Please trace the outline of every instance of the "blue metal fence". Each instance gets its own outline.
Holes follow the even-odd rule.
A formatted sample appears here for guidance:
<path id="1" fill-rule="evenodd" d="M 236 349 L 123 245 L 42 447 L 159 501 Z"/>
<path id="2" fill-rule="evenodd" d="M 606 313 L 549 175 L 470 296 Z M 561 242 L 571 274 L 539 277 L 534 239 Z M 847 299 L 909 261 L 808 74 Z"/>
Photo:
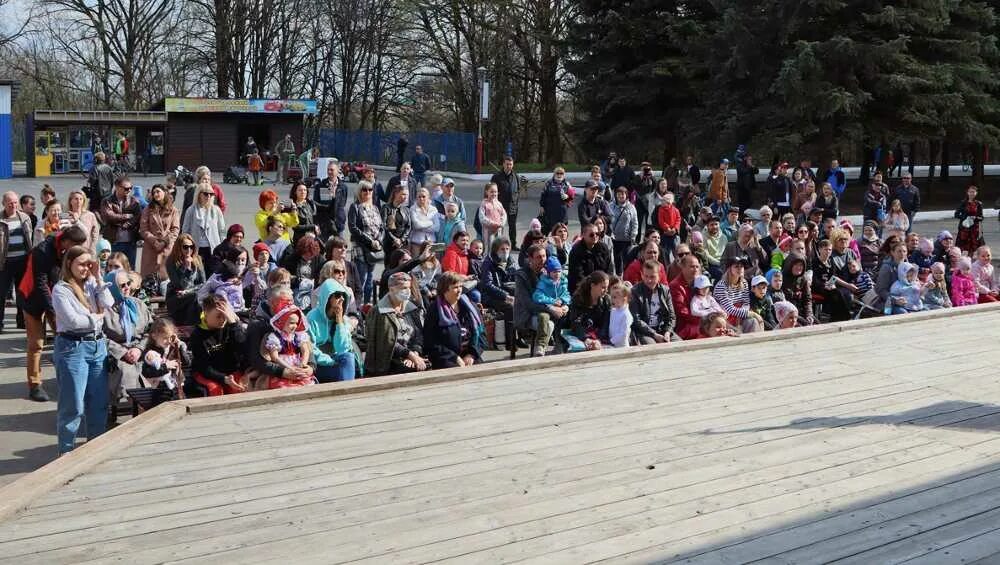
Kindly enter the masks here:
<path id="1" fill-rule="evenodd" d="M 371 164 L 395 166 L 397 158 L 397 143 L 403 132 L 326 129 L 320 129 L 320 154 L 348 161 L 364 161 Z M 424 152 L 431 157 L 433 170 L 472 171 L 475 165 L 476 134 L 460 132 L 405 132 L 408 143 L 404 159 L 409 160 L 416 145 L 421 145 Z"/>

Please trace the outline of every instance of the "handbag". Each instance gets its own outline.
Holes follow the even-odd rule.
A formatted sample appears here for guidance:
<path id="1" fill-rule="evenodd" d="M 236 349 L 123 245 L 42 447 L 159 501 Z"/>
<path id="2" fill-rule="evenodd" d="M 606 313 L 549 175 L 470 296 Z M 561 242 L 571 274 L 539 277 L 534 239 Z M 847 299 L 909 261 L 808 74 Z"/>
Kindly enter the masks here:
<path id="1" fill-rule="evenodd" d="M 384 250 L 373 250 L 366 246 L 363 249 L 363 255 L 366 263 L 370 264 L 374 264 L 380 262 L 384 260 L 385 256 Z"/>

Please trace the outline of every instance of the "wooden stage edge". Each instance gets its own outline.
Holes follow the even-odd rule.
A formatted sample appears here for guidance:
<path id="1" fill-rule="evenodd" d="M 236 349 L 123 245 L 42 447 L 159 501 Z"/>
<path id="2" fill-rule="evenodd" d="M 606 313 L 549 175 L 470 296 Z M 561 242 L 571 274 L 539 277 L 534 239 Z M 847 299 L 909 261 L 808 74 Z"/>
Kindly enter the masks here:
<path id="1" fill-rule="evenodd" d="M 8 519 L 27 507 L 38 498 L 69 482 L 166 425 L 192 414 L 296 401 L 369 393 L 400 388 L 459 381 L 524 371 L 557 367 L 566 362 L 566 355 L 503 361 L 465 368 L 429 371 L 421 374 L 396 375 L 317 385 L 303 388 L 253 392 L 227 396 L 176 401 L 163 404 L 123 424 L 35 471 L 20 478 L 0 489 L 0 521 Z M 610 349 L 572 354 L 574 364 L 638 358 L 725 347 L 736 347 L 765 342 L 858 330 L 874 326 L 887 326 L 966 316 L 1000 310 L 1000 304 L 979 305 L 821 325 L 774 332 L 765 332 L 733 338 L 718 338 L 653 345 L 625 350 Z"/>

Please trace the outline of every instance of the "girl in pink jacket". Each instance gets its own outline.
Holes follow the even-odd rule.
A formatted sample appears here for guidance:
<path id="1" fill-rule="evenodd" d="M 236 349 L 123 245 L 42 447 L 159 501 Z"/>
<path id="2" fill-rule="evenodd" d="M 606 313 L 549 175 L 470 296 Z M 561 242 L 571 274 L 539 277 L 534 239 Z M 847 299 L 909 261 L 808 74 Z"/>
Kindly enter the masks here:
<path id="1" fill-rule="evenodd" d="M 957 307 L 978 304 L 978 294 L 971 273 L 972 266 L 971 261 L 968 257 L 962 257 L 958 262 L 958 269 L 953 272 L 951 288 L 951 299 L 953 307 Z"/>

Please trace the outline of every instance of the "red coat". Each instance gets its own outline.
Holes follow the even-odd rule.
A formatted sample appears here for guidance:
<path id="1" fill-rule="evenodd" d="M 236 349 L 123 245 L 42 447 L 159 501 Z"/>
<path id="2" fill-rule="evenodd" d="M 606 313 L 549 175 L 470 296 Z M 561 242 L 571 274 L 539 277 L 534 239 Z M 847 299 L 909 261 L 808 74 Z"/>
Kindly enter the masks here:
<path id="1" fill-rule="evenodd" d="M 642 281 L 642 273 L 644 260 L 640 259 L 635 259 L 626 268 L 623 274 L 622 279 L 634 285 Z M 664 266 L 660 262 L 660 281 L 663 282 L 668 280 Z"/>
<path id="2" fill-rule="evenodd" d="M 677 207 L 673 205 L 661 205 L 658 210 L 657 221 L 657 226 L 661 231 L 669 228 L 679 232 L 681 223 L 681 216 Z"/>
<path id="3" fill-rule="evenodd" d="M 669 283 L 670 290 L 675 312 L 677 318 L 676 325 L 676 332 L 683 340 L 697 339 L 703 337 L 700 332 L 700 325 L 701 319 L 691 313 L 690 307 L 690 303 L 693 290 L 686 282 L 682 276 L 679 276 Z"/>
<path id="4" fill-rule="evenodd" d="M 441 263 L 443 272 L 453 272 L 465 276 L 469 274 L 469 261 L 467 252 L 461 251 L 458 247 L 456 243 L 451 243 L 447 248 Z"/>

